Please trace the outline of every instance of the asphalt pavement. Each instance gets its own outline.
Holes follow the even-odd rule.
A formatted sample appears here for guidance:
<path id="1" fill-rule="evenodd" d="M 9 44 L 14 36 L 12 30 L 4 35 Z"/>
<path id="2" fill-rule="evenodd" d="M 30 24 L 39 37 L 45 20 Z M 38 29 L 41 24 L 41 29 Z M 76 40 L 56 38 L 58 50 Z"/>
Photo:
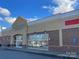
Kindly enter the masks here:
<path id="1" fill-rule="evenodd" d="M 55 58 L 52 57 L 39 55 L 26 53 L 19 52 L 6 50 L 0 50 L 0 59 L 58 59 L 60 58 L 56 58 L 54 57 Z"/>

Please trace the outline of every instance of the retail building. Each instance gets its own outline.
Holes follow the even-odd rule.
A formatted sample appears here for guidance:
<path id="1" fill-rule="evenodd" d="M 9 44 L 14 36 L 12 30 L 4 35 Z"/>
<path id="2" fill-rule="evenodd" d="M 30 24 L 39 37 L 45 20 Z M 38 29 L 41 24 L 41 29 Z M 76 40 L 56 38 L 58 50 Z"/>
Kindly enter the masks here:
<path id="1" fill-rule="evenodd" d="M 7 29 L 2 31 L 2 37 L 0 39 L 0 43 L 4 45 L 8 44 L 13 45 L 15 45 L 15 47 L 26 47 L 33 48 L 46 49 L 50 51 L 78 51 L 79 47 L 79 10 L 74 10 L 76 11 L 72 11 L 67 13 L 59 14 L 47 17 L 31 22 L 27 23 L 27 19 L 21 18 L 23 17 L 18 17 L 17 19 L 13 24 L 11 28 Z M 4 38 L 4 42 L 3 40 Z M 5 38 L 6 37 L 8 38 Z"/>

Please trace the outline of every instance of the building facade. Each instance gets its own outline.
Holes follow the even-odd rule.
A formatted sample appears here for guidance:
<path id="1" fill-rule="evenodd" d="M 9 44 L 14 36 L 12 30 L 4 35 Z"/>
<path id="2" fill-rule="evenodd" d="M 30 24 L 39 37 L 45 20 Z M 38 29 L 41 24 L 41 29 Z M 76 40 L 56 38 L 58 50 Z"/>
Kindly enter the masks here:
<path id="1" fill-rule="evenodd" d="M 7 39 L 9 40 L 8 44 L 13 45 L 15 45 L 15 47 L 19 47 L 23 48 L 21 47 L 33 48 L 46 49 L 50 51 L 71 51 L 75 52 L 73 51 L 78 51 L 79 47 L 79 10 L 74 10 L 76 11 L 72 11 L 67 13 L 54 15 L 55 16 L 51 16 L 44 18 L 43 18 L 39 20 L 38 20 L 28 23 L 27 22 L 24 18 L 20 17 L 18 17 L 16 21 L 13 23 L 12 28 L 10 28 L 6 30 L 2 31 L 2 35 L 3 37 L 7 36 L 11 38 Z M 0 39 L 1 41 L 1 37 Z M 6 42 L 5 44 L 7 44 Z"/>

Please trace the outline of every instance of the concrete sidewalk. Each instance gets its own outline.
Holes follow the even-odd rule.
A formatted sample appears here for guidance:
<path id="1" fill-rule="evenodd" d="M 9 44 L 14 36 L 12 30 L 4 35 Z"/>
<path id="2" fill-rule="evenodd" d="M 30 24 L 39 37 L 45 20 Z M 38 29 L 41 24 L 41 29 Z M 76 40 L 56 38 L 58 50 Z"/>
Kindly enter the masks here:
<path id="1" fill-rule="evenodd" d="M 20 48 L 15 48 L 3 47 L 2 49 L 11 51 L 15 51 L 19 52 L 28 53 L 40 55 L 52 57 L 58 57 L 63 59 L 67 58 L 65 59 L 79 59 L 79 57 L 73 55 L 71 56 L 72 55 L 59 54 L 49 51 L 43 50 L 32 49 Z"/>

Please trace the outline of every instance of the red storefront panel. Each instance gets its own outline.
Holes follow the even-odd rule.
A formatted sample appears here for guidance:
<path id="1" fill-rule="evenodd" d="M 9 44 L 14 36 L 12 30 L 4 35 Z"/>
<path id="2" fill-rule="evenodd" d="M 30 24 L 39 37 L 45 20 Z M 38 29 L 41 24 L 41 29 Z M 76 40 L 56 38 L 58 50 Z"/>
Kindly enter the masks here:
<path id="1" fill-rule="evenodd" d="M 74 20 L 69 20 L 65 21 L 65 25 L 70 25 L 79 24 L 79 19 L 72 19 Z"/>

